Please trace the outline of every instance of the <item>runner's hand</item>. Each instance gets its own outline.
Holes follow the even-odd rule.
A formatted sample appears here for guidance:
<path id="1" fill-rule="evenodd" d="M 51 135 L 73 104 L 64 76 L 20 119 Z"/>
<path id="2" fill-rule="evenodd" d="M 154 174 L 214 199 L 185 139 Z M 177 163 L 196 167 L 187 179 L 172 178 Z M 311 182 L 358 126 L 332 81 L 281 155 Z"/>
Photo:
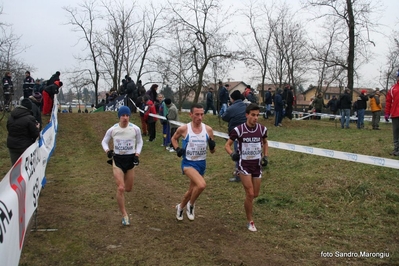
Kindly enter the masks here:
<path id="1" fill-rule="evenodd" d="M 215 141 L 210 138 L 208 140 L 209 148 L 211 151 L 214 150 L 216 145 Z"/>
<path id="2" fill-rule="evenodd" d="M 240 157 L 240 155 L 238 153 L 232 152 L 230 155 L 233 161 L 239 161 Z"/>
<path id="3" fill-rule="evenodd" d="M 112 150 L 108 150 L 107 155 L 108 158 L 112 158 L 114 154 L 114 151 Z"/>
<path id="4" fill-rule="evenodd" d="M 134 166 L 138 166 L 139 164 L 139 157 L 135 155 L 134 154 L 133 160 Z"/>
<path id="5" fill-rule="evenodd" d="M 175 150 L 178 157 L 182 157 L 185 153 L 185 149 L 183 149 L 179 147 L 178 146 Z"/>
<path id="6" fill-rule="evenodd" d="M 268 165 L 268 156 L 263 156 L 262 161 L 262 166 L 265 167 Z"/>

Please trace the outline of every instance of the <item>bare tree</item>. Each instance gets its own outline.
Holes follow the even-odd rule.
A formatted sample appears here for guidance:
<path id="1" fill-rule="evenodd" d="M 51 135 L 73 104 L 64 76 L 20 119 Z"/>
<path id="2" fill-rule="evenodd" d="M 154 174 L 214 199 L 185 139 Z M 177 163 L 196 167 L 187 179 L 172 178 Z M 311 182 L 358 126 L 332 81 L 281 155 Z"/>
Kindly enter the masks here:
<path id="1" fill-rule="evenodd" d="M 337 23 L 333 22 L 326 23 L 326 30 L 321 33 L 321 38 L 318 38 L 318 43 L 314 43 L 310 46 L 311 54 L 311 68 L 316 74 L 317 72 L 318 79 L 315 92 L 315 96 L 319 93 L 325 93 L 332 84 L 340 81 L 345 77 L 342 77 L 342 73 L 344 72 L 344 68 L 336 64 L 336 58 L 340 52 L 334 44 L 336 41 L 335 39 L 337 35 L 336 32 L 340 30 L 337 26 Z M 322 89 L 324 84 L 325 90 Z"/>
<path id="2" fill-rule="evenodd" d="M 334 18 L 339 18 L 333 22 L 337 22 L 336 26 L 346 30 L 339 33 L 335 40 L 338 40 L 342 50 L 341 55 L 336 58 L 335 64 L 345 69 L 347 73 L 347 86 L 352 92 L 354 85 L 355 68 L 356 60 L 360 63 L 361 57 L 366 61 L 368 60 L 367 49 L 369 44 L 374 44 L 374 42 L 369 39 L 369 33 L 375 25 L 370 17 L 378 8 L 372 5 L 373 4 L 372 0 L 348 0 L 344 1 L 328 0 L 307 0 L 307 4 L 314 7 L 318 7 L 323 10 L 317 13 L 316 18 L 325 18 L 330 20 Z M 324 13 L 324 9 L 329 10 Z"/>
<path id="3" fill-rule="evenodd" d="M 387 55 L 386 62 L 385 66 L 380 70 L 380 78 L 379 78 L 382 88 L 386 90 L 386 91 L 390 88 L 390 84 L 395 84 L 397 79 L 399 63 L 399 41 L 398 39 L 394 37 L 393 40 L 390 45 L 389 51 Z M 397 32 L 394 32 L 393 36 L 397 36 Z"/>
<path id="4" fill-rule="evenodd" d="M 104 78 L 106 83 L 110 77 L 112 87 L 117 90 L 121 80 L 123 67 L 126 62 L 125 53 L 129 55 L 129 49 L 127 49 L 126 41 L 132 38 L 129 33 L 134 26 L 138 24 L 138 23 L 134 21 L 135 13 L 134 14 L 135 7 L 134 3 L 129 7 L 125 7 L 123 3 L 115 2 L 103 2 L 103 5 L 106 10 L 105 18 L 107 25 L 104 31 L 104 34 L 99 35 L 99 43 L 101 46 L 101 52 L 100 56 L 101 60 L 101 66 L 104 70 Z"/>
<path id="5" fill-rule="evenodd" d="M 223 34 L 222 31 L 228 20 L 228 16 L 226 10 L 221 11 L 221 0 L 184 0 L 177 3 L 168 2 L 173 15 L 171 26 L 182 25 L 182 32 L 187 35 L 187 40 L 191 46 L 191 59 L 194 65 L 197 77 L 197 82 L 195 90 L 194 102 L 198 102 L 199 96 L 203 87 L 204 75 L 210 62 L 215 58 L 230 58 L 231 55 L 226 48 L 225 43 L 229 34 Z"/>
<path id="6" fill-rule="evenodd" d="M 244 51 L 242 58 L 248 68 L 254 69 L 260 72 L 261 88 L 261 94 L 264 102 L 264 88 L 266 79 L 269 54 L 272 38 L 272 30 L 275 26 L 272 17 L 271 10 L 275 9 L 273 4 L 270 8 L 265 5 L 260 7 L 251 2 L 249 3 L 248 10 L 244 14 L 244 15 L 248 21 L 250 33 L 244 35 L 241 41 L 242 45 L 240 50 Z"/>
<path id="7" fill-rule="evenodd" d="M 99 64 L 101 52 L 100 47 L 98 40 L 98 34 L 96 24 L 95 24 L 97 20 L 102 19 L 96 8 L 98 5 L 96 0 L 86 0 L 81 4 L 79 4 L 79 8 L 67 7 L 62 8 L 69 14 L 70 19 L 67 24 L 72 25 L 74 31 L 79 32 L 83 35 L 79 40 L 85 42 L 86 48 L 89 52 L 86 56 L 77 59 L 82 63 L 90 63 L 89 67 L 85 69 L 79 69 L 73 72 L 75 75 L 84 76 L 88 75 L 90 77 L 85 79 L 89 80 L 93 84 L 96 96 L 98 93 L 99 84 L 100 76 L 100 70 Z M 99 99 L 96 99 L 95 102 L 97 104 Z"/>
<path id="8" fill-rule="evenodd" d="M 173 40 L 168 47 L 164 47 L 164 52 L 160 54 L 159 58 L 157 60 L 157 68 L 159 73 L 162 73 L 162 77 L 163 83 L 171 86 L 177 88 L 177 103 L 179 109 L 181 110 L 182 104 L 193 89 L 195 90 L 197 80 L 196 79 L 196 73 L 192 58 L 191 45 L 184 37 L 180 28 L 176 27 L 177 28 L 171 29 L 170 36 Z"/>

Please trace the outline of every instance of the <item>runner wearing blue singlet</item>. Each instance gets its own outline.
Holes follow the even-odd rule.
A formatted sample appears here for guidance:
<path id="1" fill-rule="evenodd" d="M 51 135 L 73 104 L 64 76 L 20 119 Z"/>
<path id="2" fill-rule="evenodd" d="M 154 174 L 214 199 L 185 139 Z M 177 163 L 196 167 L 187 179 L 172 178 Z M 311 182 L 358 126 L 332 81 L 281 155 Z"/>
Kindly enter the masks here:
<path id="1" fill-rule="evenodd" d="M 268 153 L 267 128 L 261 124 L 257 123 L 260 111 L 260 107 L 252 103 L 246 107 L 246 123 L 239 125 L 229 132 L 229 138 L 225 145 L 225 150 L 231 156 L 232 160 L 238 162 L 238 172 L 246 194 L 244 205 L 247 219 L 247 229 L 253 232 L 257 231 L 253 221 L 252 213 L 253 211 L 253 200 L 259 195 L 262 172 L 262 166 L 265 167 L 268 163 Z M 234 152 L 231 147 L 237 139 L 237 152 Z"/>
<path id="2" fill-rule="evenodd" d="M 130 225 L 130 220 L 125 207 L 125 200 L 124 193 L 132 190 L 134 178 L 134 167 L 139 165 L 139 156 L 142 150 L 143 142 L 140 128 L 129 121 L 131 113 L 130 109 L 126 106 L 121 106 L 118 111 L 119 122 L 108 129 L 102 141 L 102 146 L 108 157 L 113 159 L 109 162 L 113 165 L 113 173 L 117 188 L 117 192 L 116 197 L 119 208 L 123 215 L 122 222 L 123 225 Z M 110 150 L 109 143 L 112 138 L 113 142 L 113 146 L 114 150 Z"/>
<path id="3" fill-rule="evenodd" d="M 183 157 L 181 166 L 183 174 L 185 174 L 190 180 L 190 185 L 188 190 L 184 195 L 181 203 L 176 205 L 176 217 L 179 221 L 183 220 L 183 211 L 186 206 L 186 212 L 188 219 L 192 221 L 195 217 L 194 212 L 195 202 L 206 186 L 206 183 L 203 177 L 206 167 L 206 159 L 207 147 L 209 144 L 209 149 L 213 154 L 215 151 L 215 143 L 213 133 L 213 129 L 207 125 L 203 124 L 202 120 L 204 116 L 204 110 L 201 104 L 193 104 L 190 111 L 191 122 L 178 128 L 173 136 L 171 140 L 173 147 L 176 152 L 178 157 Z M 179 138 L 182 137 L 182 148 L 179 147 Z"/>

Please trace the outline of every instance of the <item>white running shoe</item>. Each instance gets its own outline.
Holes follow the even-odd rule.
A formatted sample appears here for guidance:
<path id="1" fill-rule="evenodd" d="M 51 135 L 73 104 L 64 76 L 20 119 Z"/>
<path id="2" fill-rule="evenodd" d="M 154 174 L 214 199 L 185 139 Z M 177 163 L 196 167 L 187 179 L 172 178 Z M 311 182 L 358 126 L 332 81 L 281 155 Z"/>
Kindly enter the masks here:
<path id="1" fill-rule="evenodd" d="M 130 220 L 128 216 L 124 216 L 122 219 L 122 225 L 126 226 L 130 225 Z"/>
<path id="2" fill-rule="evenodd" d="M 256 232 L 257 230 L 255 226 L 253 221 L 252 221 L 248 223 L 247 226 L 248 230 L 253 231 L 251 232 Z"/>
<path id="3" fill-rule="evenodd" d="M 182 221 L 183 219 L 183 209 L 180 208 L 180 204 L 177 204 L 175 208 L 176 208 L 176 218 L 178 221 Z"/>
<path id="4" fill-rule="evenodd" d="M 187 206 L 186 211 L 186 213 L 189 220 L 192 221 L 194 220 L 195 216 L 194 212 L 195 206 L 196 205 L 191 205 L 190 202 L 188 202 L 186 208 Z"/>

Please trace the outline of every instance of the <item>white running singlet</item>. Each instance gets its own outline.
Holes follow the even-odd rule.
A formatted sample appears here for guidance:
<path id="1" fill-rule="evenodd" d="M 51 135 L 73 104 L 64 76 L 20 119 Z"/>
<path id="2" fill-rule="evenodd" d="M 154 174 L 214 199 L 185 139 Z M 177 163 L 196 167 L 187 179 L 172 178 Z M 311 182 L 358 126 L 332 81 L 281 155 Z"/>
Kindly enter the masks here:
<path id="1" fill-rule="evenodd" d="M 114 149 L 114 153 L 118 155 L 128 155 L 137 153 L 141 153 L 143 142 L 141 135 L 141 131 L 139 127 L 129 122 L 126 128 L 120 127 L 118 123 L 108 129 L 102 141 L 102 146 L 104 151 L 109 150 L 109 142 L 111 138 L 113 139 Z"/>

